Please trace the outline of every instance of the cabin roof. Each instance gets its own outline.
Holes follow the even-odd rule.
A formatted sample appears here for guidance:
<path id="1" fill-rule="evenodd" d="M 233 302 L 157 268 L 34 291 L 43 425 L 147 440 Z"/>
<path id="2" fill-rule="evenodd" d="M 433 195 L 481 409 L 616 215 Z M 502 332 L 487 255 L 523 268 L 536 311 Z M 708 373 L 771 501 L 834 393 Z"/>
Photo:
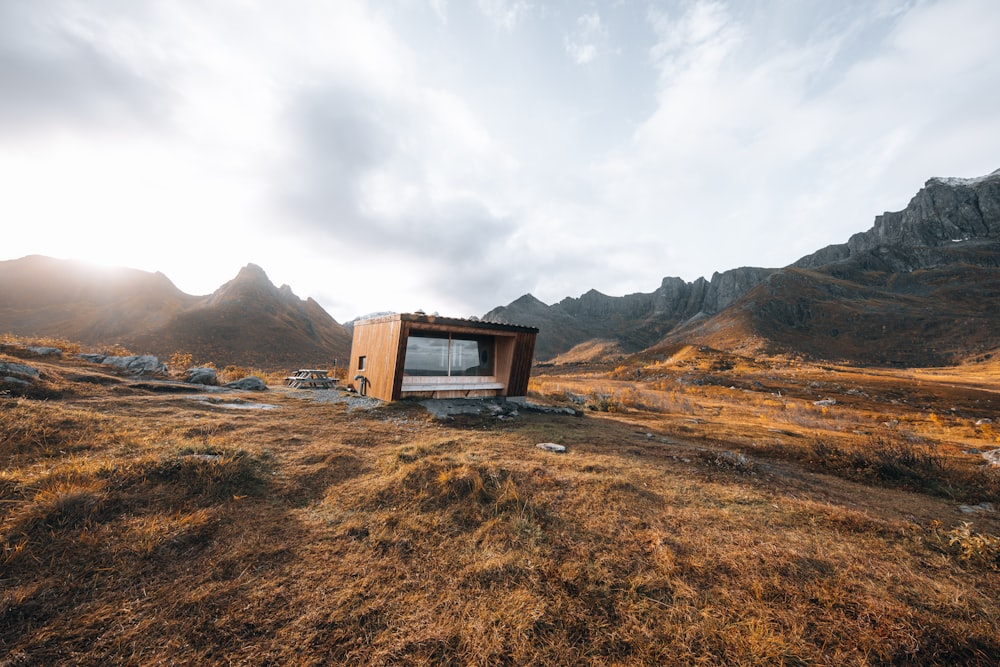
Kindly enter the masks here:
<path id="1" fill-rule="evenodd" d="M 441 326 L 453 326 L 457 328 L 482 330 L 483 332 L 498 331 L 532 333 L 537 334 L 540 330 L 534 327 L 500 322 L 492 322 L 470 319 L 444 317 L 436 315 L 428 315 L 420 313 L 395 313 L 354 322 L 354 327 L 400 321 Z"/>

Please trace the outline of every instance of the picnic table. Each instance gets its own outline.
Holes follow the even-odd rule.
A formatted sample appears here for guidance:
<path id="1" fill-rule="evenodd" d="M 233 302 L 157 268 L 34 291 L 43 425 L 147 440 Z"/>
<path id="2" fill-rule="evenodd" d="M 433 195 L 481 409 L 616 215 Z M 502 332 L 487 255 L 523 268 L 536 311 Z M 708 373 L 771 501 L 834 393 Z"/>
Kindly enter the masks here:
<path id="1" fill-rule="evenodd" d="M 285 384 L 291 387 L 296 388 L 308 387 L 309 388 L 331 388 L 335 387 L 337 382 L 336 378 L 330 377 L 328 370 L 316 369 L 299 369 L 289 376 L 285 378 Z"/>

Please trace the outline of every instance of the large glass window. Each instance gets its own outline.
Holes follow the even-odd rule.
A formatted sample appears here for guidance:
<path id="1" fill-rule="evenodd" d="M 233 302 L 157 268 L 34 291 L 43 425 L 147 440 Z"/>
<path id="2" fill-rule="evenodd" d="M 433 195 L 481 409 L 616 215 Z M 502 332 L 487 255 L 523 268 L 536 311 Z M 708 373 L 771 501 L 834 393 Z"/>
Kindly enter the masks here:
<path id="1" fill-rule="evenodd" d="M 404 364 L 404 375 L 415 376 L 493 376 L 493 341 L 491 337 L 458 336 L 421 334 L 408 336 Z"/>

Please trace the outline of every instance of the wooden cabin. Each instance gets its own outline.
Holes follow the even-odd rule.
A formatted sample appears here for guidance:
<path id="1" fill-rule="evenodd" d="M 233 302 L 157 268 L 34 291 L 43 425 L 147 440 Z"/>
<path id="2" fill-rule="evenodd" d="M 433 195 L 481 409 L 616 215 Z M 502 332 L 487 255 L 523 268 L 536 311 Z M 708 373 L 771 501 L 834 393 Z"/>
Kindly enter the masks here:
<path id="1" fill-rule="evenodd" d="M 382 316 L 355 322 L 348 380 L 359 393 L 388 401 L 410 397 L 427 398 L 461 398 L 501 396 L 514 400 L 525 400 L 538 329 L 532 327 L 408 313 Z"/>

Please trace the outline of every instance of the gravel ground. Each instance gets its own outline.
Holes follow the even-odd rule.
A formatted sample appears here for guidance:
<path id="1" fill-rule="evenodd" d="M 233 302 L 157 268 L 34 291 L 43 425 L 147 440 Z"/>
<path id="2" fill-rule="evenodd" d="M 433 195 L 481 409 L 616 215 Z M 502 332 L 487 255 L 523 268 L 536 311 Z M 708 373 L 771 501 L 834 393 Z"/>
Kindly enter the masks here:
<path id="1" fill-rule="evenodd" d="M 330 403 L 346 403 L 349 412 L 356 409 L 369 410 L 384 405 L 384 402 L 375 398 L 360 396 L 353 394 L 346 393 L 340 390 L 332 389 L 315 389 L 313 390 L 294 390 L 294 394 L 297 396 L 310 398 L 315 401 Z"/>

